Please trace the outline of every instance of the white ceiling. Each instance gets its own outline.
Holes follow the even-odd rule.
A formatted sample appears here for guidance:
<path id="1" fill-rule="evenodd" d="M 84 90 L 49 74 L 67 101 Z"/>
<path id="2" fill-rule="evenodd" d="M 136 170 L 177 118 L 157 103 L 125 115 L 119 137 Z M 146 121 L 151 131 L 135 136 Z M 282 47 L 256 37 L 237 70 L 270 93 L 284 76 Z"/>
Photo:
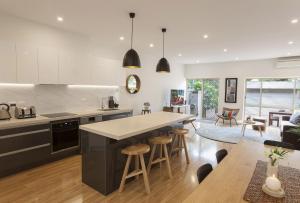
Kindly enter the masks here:
<path id="1" fill-rule="evenodd" d="M 300 17 L 300 0 L 294 0 L 166 0 L 0 0 L 0 9 L 8 13 L 31 20 L 87 35 L 103 48 L 112 51 L 116 57 L 122 58 L 125 51 L 129 48 L 130 28 L 130 20 L 127 13 L 131 11 L 136 12 L 134 39 L 134 48 L 142 54 L 154 56 L 159 58 L 161 53 L 161 27 L 167 27 L 166 42 L 166 54 L 169 59 L 180 63 L 189 63 L 204 62 L 233 61 L 237 56 L 240 60 L 257 59 L 285 56 L 288 52 L 294 55 L 300 54 L 300 24 L 290 24 L 291 19 Z M 64 23 L 59 23 L 55 20 L 58 15 L 64 17 Z M 203 39 L 203 34 L 209 34 L 209 39 Z M 124 42 L 119 40 L 119 36 L 125 36 Z M 288 41 L 295 41 L 294 45 L 288 45 Z M 148 47 L 150 43 L 155 44 L 153 48 Z M 227 53 L 223 52 L 224 48 L 228 49 Z M 182 56 L 178 57 L 179 52 Z"/>

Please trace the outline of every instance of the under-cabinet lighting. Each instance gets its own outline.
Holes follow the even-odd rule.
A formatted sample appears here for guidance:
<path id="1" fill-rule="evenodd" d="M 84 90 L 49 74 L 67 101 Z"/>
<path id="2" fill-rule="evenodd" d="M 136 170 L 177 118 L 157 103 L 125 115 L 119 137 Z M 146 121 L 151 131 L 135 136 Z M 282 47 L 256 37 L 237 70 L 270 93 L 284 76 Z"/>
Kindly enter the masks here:
<path id="1" fill-rule="evenodd" d="M 26 84 L 12 83 L 0 83 L 0 86 L 4 86 L 17 87 L 32 87 L 36 85 L 32 84 Z"/>
<path id="2" fill-rule="evenodd" d="M 118 86 L 112 86 L 98 85 L 66 85 L 70 88 L 109 88 L 116 89 L 120 87 Z"/>

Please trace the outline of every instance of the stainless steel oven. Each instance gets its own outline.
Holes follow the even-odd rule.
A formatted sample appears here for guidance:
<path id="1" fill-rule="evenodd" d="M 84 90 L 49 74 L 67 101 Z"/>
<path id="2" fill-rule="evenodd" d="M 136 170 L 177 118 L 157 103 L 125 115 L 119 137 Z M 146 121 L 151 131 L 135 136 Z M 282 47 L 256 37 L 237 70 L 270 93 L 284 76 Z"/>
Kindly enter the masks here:
<path id="1" fill-rule="evenodd" d="M 75 149 L 79 149 L 80 144 L 79 133 L 79 119 L 67 119 L 69 120 L 65 120 L 55 121 L 51 123 L 52 137 L 52 153 L 54 153 L 62 151 Z"/>

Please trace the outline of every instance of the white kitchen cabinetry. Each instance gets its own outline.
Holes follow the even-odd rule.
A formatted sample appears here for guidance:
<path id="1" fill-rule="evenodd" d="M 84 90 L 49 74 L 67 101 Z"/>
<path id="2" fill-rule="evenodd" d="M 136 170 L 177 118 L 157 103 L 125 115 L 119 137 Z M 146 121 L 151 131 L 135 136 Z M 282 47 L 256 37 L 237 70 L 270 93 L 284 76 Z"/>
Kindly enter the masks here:
<path id="1" fill-rule="evenodd" d="M 95 57 L 93 60 L 91 67 L 91 71 L 92 75 L 91 74 L 92 79 L 91 80 L 93 85 L 109 85 L 118 86 L 123 85 L 124 78 L 125 76 L 125 72 L 121 66 L 121 62 L 117 60 L 105 59 L 106 58 Z"/>
<path id="2" fill-rule="evenodd" d="M 56 49 L 52 48 L 48 48 L 42 47 L 43 48 L 38 48 L 38 70 L 39 80 L 39 84 L 59 84 L 59 69 L 58 56 L 58 52 Z"/>
<path id="3" fill-rule="evenodd" d="M 6 42 L 0 41 L 0 83 L 16 83 L 17 79 L 16 56 L 15 43 Z"/>
<path id="4" fill-rule="evenodd" d="M 59 56 L 59 78 L 60 84 L 78 84 L 80 85 L 89 84 L 91 79 L 90 62 L 88 59 L 88 56 L 82 53 L 62 52 L 61 52 Z"/>
<path id="5" fill-rule="evenodd" d="M 18 44 L 16 45 L 17 61 L 17 81 L 18 83 L 29 84 L 37 84 L 38 82 L 38 73 L 37 54 L 37 48 L 33 47 L 29 45 L 24 45 Z"/>

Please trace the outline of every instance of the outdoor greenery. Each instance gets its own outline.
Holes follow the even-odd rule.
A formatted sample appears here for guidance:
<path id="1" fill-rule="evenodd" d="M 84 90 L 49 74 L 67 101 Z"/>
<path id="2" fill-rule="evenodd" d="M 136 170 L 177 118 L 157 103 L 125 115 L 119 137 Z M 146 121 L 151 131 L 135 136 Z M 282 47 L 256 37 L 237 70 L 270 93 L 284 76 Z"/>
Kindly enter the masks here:
<path id="1" fill-rule="evenodd" d="M 207 110 L 216 109 L 217 111 L 218 107 L 218 98 L 219 94 L 218 89 L 218 81 L 216 80 L 204 80 L 202 83 L 202 80 L 188 80 L 188 89 L 190 89 L 197 92 L 202 90 L 203 87 L 203 90 L 203 114 L 204 118 Z"/>

